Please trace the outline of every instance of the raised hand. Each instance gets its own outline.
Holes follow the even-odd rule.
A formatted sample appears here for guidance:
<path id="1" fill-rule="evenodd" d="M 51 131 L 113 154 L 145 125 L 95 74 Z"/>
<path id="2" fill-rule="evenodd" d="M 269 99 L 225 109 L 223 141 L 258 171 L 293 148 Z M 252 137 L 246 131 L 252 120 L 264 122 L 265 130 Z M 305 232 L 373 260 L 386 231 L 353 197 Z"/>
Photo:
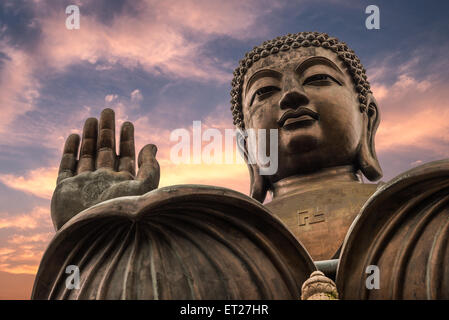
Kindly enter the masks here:
<path id="1" fill-rule="evenodd" d="M 160 175 L 159 165 L 155 157 L 157 150 L 156 146 L 152 144 L 145 145 L 140 152 L 138 158 L 138 172 L 136 177 L 135 170 L 135 157 L 134 128 L 132 122 L 124 122 L 121 128 L 120 137 L 119 155 L 116 154 L 115 129 L 115 115 L 112 109 L 104 109 L 101 114 L 99 125 L 96 118 L 90 118 L 86 120 L 83 131 L 78 160 L 78 151 L 80 140 L 79 134 L 71 134 L 66 140 L 57 180 L 57 185 L 52 197 L 51 206 L 51 216 L 56 230 L 60 229 L 68 220 L 86 208 L 103 201 L 123 196 L 141 195 L 158 187 Z"/>

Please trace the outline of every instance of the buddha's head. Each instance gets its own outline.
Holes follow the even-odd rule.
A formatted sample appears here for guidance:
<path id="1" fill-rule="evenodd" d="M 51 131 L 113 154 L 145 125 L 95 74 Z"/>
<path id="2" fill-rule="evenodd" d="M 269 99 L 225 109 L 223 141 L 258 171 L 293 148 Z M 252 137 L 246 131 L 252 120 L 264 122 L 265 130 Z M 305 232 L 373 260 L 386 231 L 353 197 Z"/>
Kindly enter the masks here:
<path id="1" fill-rule="evenodd" d="M 259 174 L 260 164 L 249 163 L 251 178 L 251 196 L 262 202 L 267 192 L 275 182 L 290 176 L 311 174 L 327 168 L 342 166 L 351 166 L 355 172 L 360 172 L 371 181 L 377 180 L 383 175 L 376 155 L 374 143 L 375 133 L 380 120 L 377 104 L 373 96 L 363 67 L 354 52 L 344 43 L 323 33 L 313 32 L 303 32 L 280 37 L 266 42 L 247 53 L 234 73 L 231 94 L 232 111 L 235 125 L 240 129 L 278 129 L 278 169 L 275 174 L 264 176 Z M 247 152 L 247 141 L 243 142 L 243 150 Z"/>

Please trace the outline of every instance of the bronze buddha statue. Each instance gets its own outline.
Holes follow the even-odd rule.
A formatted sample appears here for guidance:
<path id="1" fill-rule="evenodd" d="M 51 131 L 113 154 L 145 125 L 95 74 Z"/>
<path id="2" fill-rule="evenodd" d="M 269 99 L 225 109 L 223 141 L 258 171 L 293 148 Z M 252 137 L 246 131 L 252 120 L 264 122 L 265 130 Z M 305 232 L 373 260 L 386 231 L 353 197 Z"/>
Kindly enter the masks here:
<path id="1" fill-rule="evenodd" d="M 266 205 L 274 214 L 278 215 L 301 242 L 315 260 L 338 258 L 338 250 L 351 223 L 368 197 L 376 190 L 377 185 L 361 183 L 361 173 L 371 180 L 379 179 L 382 174 L 375 152 L 374 137 L 380 118 L 377 104 L 369 88 L 364 69 L 355 55 L 344 43 L 320 33 L 302 33 L 275 39 L 253 49 L 244 59 L 234 73 L 232 95 L 234 122 L 239 128 L 264 129 L 278 129 L 278 169 L 275 175 L 258 175 L 258 165 L 249 165 L 251 176 L 251 197 L 263 202 L 267 191 L 272 191 L 273 200 Z"/>
<path id="2" fill-rule="evenodd" d="M 412 238 L 402 238 L 412 220 L 388 218 L 397 215 L 407 218 L 407 211 L 419 218 L 429 214 L 423 203 L 438 200 L 447 184 L 438 182 L 436 172 L 446 172 L 447 163 L 438 163 L 400 176 L 386 185 L 363 183 L 362 176 L 373 182 L 383 176 L 374 147 L 375 134 L 380 120 L 377 102 L 373 96 L 363 67 L 354 52 L 344 43 L 323 33 L 299 32 L 264 42 L 245 55 L 234 72 L 231 95 L 233 121 L 242 134 L 247 129 L 273 129 L 278 131 L 278 170 L 272 175 L 260 175 L 261 163 L 248 161 L 250 148 L 244 134 L 239 135 L 240 147 L 248 164 L 251 179 L 250 196 L 258 202 L 230 190 L 200 186 L 169 187 L 158 189 L 159 171 L 155 145 L 145 145 L 138 157 L 139 172 L 135 174 L 134 128 L 128 121 L 121 128 L 119 154 L 115 151 L 115 134 L 114 111 L 103 109 L 99 123 L 93 118 L 86 120 L 78 157 L 79 136 L 69 135 L 65 145 L 56 188 L 52 200 L 52 217 L 57 233 L 42 261 L 33 292 L 35 299 L 126 298 L 300 298 L 300 286 L 315 268 L 313 262 L 340 258 L 336 279 L 338 288 L 343 288 L 342 297 L 367 298 L 363 275 L 365 266 L 377 263 L 388 267 L 393 261 L 403 269 L 412 262 L 415 239 L 425 230 L 425 222 Z M 438 239 L 423 241 L 416 256 L 434 280 L 442 271 L 433 267 L 442 263 L 449 227 L 436 232 Z M 79 294 L 73 294 L 63 288 L 62 271 L 67 263 L 82 263 L 88 271 Z M 395 292 L 394 298 L 425 295 L 425 288 L 398 289 L 396 281 L 386 279 L 383 283 L 385 290 L 373 297 L 384 298 Z M 315 272 L 309 283 L 321 282 L 326 294 L 307 289 L 306 297 L 321 297 L 336 292 L 332 281 Z M 379 244 L 395 237 L 407 245 L 408 255 L 397 245 L 390 248 L 386 257 Z M 434 243 L 443 249 L 424 259 L 419 253 Z M 432 213 L 444 220 L 446 211 L 437 206 Z M 422 188 L 427 188 L 429 198 L 416 198 Z M 195 266 L 200 260 L 208 271 L 198 271 Z M 261 206 L 269 191 L 273 200 Z M 104 233 L 104 241 L 96 240 L 97 232 Z M 237 280 L 248 285 L 243 289 L 236 284 Z M 427 295 L 441 297 L 436 289 Z M 220 253 L 220 257 L 211 257 L 211 251 Z M 375 232 L 367 238 L 371 224 Z M 381 218 L 376 217 L 376 211 L 384 211 Z M 404 277 L 418 277 L 404 272 Z M 436 280 L 426 286 L 435 286 Z"/>

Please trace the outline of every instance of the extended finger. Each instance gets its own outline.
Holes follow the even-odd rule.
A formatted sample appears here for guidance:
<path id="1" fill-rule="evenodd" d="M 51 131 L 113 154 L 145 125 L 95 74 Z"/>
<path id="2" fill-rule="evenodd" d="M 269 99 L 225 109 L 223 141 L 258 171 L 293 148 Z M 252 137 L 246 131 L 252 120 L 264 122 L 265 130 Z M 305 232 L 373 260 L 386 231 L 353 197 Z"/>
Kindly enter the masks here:
<path id="1" fill-rule="evenodd" d="M 100 118 L 98 137 L 97 144 L 97 149 L 96 168 L 106 168 L 115 169 L 116 154 L 115 151 L 115 115 L 112 109 L 107 108 L 102 111 Z"/>
<path id="2" fill-rule="evenodd" d="M 78 134 L 71 134 L 67 139 L 65 143 L 63 151 L 63 155 L 61 161 L 58 174 L 57 183 L 58 184 L 63 180 L 69 177 L 72 177 L 76 169 L 76 162 L 80 138 Z"/>
<path id="3" fill-rule="evenodd" d="M 97 140 L 98 122 L 96 118 L 88 118 L 86 121 L 84 126 L 79 159 L 77 169 L 77 173 L 81 173 L 87 171 L 93 171 L 95 168 L 95 157 L 97 145 Z"/>
<path id="4" fill-rule="evenodd" d="M 143 192 L 147 192 L 154 189 L 158 187 L 160 176 L 160 168 L 157 160 L 156 159 L 157 147 L 152 144 L 147 144 L 140 152 L 138 158 L 138 164 L 139 168 L 137 176 L 137 179 L 141 181 L 142 183 Z"/>
<path id="5" fill-rule="evenodd" d="M 119 171 L 126 171 L 130 172 L 135 177 L 135 154 L 134 131 L 134 125 L 128 121 L 123 124 L 121 128 L 120 141 L 120 150 Z"/>

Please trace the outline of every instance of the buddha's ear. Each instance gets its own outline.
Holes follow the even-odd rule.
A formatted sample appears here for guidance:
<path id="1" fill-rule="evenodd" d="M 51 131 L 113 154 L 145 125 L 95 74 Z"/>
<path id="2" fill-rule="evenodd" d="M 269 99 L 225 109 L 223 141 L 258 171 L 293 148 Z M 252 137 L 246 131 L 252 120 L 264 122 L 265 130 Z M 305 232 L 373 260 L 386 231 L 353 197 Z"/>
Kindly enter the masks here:
<path id="1" fill-rule="evenodd" d="M 380 116 L 377 102 L 376 101 L 372 94 L 368 94 L 367 99 L 367 110 L 363 114 L 363 131 L 360 145 L 358 155 L 359 168 L 365 176 L 365 177 L 371 181 L 375 181 L 382 177 L 382 170 L 378 161 L 375 149 L 375 134 L 380 121 Z"/>
<path id="2" fill-rule="evenodd" d="M 265 199 L 267 194 L 268 188 L 268 184 L 266 180 L 263 175 L 260 175 L 258 166 L 250 160 L 246 141 L 244 132 L 237 128 L 236 136 L 237 146 L 248 167 L 250 175 L 250 196 L 256 200 L 262 203 Z"/>
<path id="3" fill-rule="evenodd" d="M 266 180 L 263 175 L 260 175 L 258 166 L 254 164 L 247 164 L 250 174 L 250 196 L 261 203 L 263 203 L 266 197 L 268 190 L 268 185 L 266 182 Z"/>

